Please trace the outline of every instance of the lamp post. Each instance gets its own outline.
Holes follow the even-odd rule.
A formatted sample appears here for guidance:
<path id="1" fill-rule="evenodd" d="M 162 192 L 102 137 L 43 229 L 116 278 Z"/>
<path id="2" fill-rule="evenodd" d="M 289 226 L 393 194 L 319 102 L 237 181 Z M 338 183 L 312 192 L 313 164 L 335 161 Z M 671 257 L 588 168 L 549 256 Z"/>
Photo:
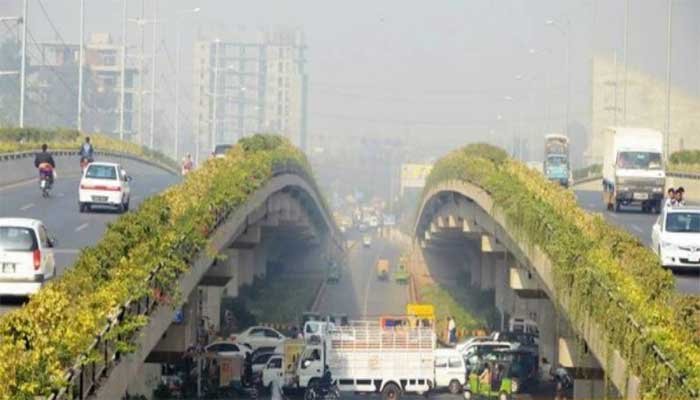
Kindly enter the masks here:
<path id="1" fill-rule="evenodd" d="M 189 13 L 198 13 L 201 9 L 198 7 L 193 9 L 182 10 L 178 12 L 175 19 L 176 39 L 176 73 L 175 80 L 175 110 L 174 123 L 175 127 L 174 142 L 174 157 L 177 161 L 179 154 L 179 110 L 179 93 L 180 81 L 179 83 L 181 60 L 181 32 L 179 22 L 180 17 Z"/>
<path id="2" fill-rule="evenodd" d="M 567 18 L 565 21 L 565 25 L 563 26 L 552 18 L 544 22 L 549 26 L 556 28 L 565 38 L 565 65 L 567 86 L 566 93 L 566 100 L 565 123 L 564 132 L 567 137 L 568 135 L 568 131 L 570 112 L 570 89 L 571 85 L 570 64 L 570 46 L 571 48 L 570 22 Z"/>
<path id="3" fill-rule="evenodd" d="M 216 38 L 214 41 L 215 44 L 214 49 L 215 53 L 214 58 L 214 81 L 213 94 L 212 117 L 210 139 L 210 149 L 213 153 L 216 143 L 215 145 L 217 123 L 218 83 L 218 69 L 219 49 L 220 39 Z"/>
<path id="4" fill-rule="evenodd" d="M 121 64 L 120 83 L 120 87 L 119 126 L 119 137 L 122 142 L 124 139 L 124 117 L 125 95 L 126 60 L 127 44 L 127 17 L 128 19 L 127 10 L 128 12 L 127 5 L 128 0 L 123 0 L 122 9 L 122 41 Z"/>
<path id="5" fill-rule="evenodd" d="M 673 12 L 673 0 L 668 0 L 667 13 L 667 39 L 666 82 L 666 99 L 665 140 L 665 152 L 667 158 L 670 154 L 671 107 L 671 78 L 672 56 L 672 34 Z"/>

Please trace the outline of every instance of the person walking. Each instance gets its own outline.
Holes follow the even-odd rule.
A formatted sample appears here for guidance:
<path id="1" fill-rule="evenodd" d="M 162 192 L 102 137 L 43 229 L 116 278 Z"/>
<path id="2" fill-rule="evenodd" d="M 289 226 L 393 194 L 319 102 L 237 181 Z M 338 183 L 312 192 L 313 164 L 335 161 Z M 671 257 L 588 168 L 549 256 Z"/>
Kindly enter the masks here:
<path id="1" fill-rule="evenodd" d="M 450 315 L 448 323 L 449 343 L 451 345 L 455 345 L 457 341 L 456 338 L 456 324 L 453 317 L 451 316 Z"/>
<path id="2" fill-rule="evenodd" d="M 182 167 L 182 176 L 186 176 L 193 168 L 194 164 L 190 153 L 187 153 L 183 160 Z"/>

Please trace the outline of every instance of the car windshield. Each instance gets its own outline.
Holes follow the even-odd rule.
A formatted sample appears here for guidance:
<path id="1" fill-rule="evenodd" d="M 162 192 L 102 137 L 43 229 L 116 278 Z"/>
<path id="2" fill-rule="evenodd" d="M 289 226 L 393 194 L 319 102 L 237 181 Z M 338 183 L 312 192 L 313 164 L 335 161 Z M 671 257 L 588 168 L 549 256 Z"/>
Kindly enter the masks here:
<path id="1" fill-rule="evenodd" d="M 36 236 L 32 229 L 20 227 L 0 227 L 0 250 L 5 251 L 35 251 L 38 247 Z"/>
<path id="2" fill-rule="evenodd" d="M 553 166 L 555 167 L 564 166 L 567 164 L 566 157 L 560 156 L 549 156 L 547 162 L 548 166 Z"/>
<path id="3" fill-rule="evenodd" d="M 233 145 L 217 145 L 214 152 L 217 155 L 223 154 L 227 152 L 232 146 Z"/>
<path id="4" fill-rule="evenodd" d="M 696 212 L 672 212 L 667 215 L 666 222 L 666 232 L 700 233 L 700 213 Z"/>
<path id="5" fill-rule="evenodd" d="M 102 179 L 117 180 L 117 175 L 116 169 L 114 166 L 100 165 L 90 165 L 86 173 L 86 178 L 95 179 Z"/>
<path id="6" fill-rule="evenodd" d="M 660 170 L 662 166 L 660 153 L 650 152 L 619 152 L 617 160 L 617 167 L 622 169 L 645 170 Z"/>

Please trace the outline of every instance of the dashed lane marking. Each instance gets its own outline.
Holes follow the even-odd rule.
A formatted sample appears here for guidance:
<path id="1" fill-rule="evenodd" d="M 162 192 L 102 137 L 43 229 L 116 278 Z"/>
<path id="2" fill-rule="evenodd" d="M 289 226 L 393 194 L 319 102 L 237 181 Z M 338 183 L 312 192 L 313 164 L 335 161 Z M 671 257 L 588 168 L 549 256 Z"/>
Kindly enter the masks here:
<path id="1" fill-rule="evenodd" d="M 33 203 L 29 203 L 21 207 L 20 208 L 21 211 L 25 211 L 35 206 L 35 204 Z"/>
<path id="2" fill-rule="evenodd" d="M 80 225 L 75 229 L 75 232 L 79 232 L 83 230 L 89 226 L 89 223 L 84 223 Z"/>

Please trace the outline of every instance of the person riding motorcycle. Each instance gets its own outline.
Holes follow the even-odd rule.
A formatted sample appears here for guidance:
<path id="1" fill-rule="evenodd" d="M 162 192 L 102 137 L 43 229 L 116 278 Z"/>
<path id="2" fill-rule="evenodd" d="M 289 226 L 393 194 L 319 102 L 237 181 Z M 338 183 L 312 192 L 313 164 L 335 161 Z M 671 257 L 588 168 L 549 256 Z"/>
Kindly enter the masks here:
<path id="1" fill-rule="evenodd" d="M 90 142 L 90 137 L 86 137 L 84 142 L 81 146 L 79 150 L 79 155 L 81 159 L 82 162 L 83 158 L 89 162 L 93 162 L 94 160 L 94 148 L 92 144 Z"/>
<path id="2" fill-rule="evenodd" d="M 41 145 L 42 152 L 36 154 L 34 162 L 35 167 L 39 169 L 40 179 L 47 177 L 48 179 L 49 185 L 52 185 L 54 181 L 54 172 L 56 164 L 51 154 L 47 151 L 48 147 L 46 143 Z"/>

